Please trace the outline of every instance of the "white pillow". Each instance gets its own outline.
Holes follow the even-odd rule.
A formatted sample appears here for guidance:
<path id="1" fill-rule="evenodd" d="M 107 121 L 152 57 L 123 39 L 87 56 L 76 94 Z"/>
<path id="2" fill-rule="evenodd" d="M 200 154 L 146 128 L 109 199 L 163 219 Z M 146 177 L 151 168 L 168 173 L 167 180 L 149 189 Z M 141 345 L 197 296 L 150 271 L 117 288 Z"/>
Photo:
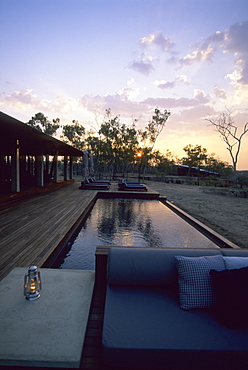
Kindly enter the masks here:
<path id="1" fill-rule="evenodd" d="M 239 269 L 244 267 L 248 267 L 248 257 L 229 257 L 223 256 L 224 262 L 227 270 L 235 269 Z"/>
<path id="2" fill-rule="evenodd" d="M 186 310 L 196 308 L 203 308 L 212 306 L 214 302 L 212 280 L 209 271 L 213 269 L 219 271 L 225 270 L 225 264 L 222 255 L 215 255 L 213 256 L 190 257 L 180 256 L 175 256 L 175 260 L 178 273 L 179 294 L 180 306 L 181 308 Z"/>

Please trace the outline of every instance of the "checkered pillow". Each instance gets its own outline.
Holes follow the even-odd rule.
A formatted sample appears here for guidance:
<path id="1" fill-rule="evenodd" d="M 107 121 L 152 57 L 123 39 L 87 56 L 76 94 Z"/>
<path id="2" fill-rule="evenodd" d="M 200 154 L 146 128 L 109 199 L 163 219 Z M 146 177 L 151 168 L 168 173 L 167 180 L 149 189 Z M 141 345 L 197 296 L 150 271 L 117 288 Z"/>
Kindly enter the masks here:
<path id="1" fill-rule="evenodd" d="M 213 305 L 213 293 L 212 282 L 210 274 L 210 270 L 214 269 L 215 270 L 220 271 L 225 270 L 225 266 L 223 258 L 221 255 L 216 255 L 214 256 L 190 257 L 179 256 L 175 256 L 176 265 L 178 273 L 179 295 L 180 303 L 180 307 L 186 310 L 196 308 L 200 308 L 209 307 Z"/>

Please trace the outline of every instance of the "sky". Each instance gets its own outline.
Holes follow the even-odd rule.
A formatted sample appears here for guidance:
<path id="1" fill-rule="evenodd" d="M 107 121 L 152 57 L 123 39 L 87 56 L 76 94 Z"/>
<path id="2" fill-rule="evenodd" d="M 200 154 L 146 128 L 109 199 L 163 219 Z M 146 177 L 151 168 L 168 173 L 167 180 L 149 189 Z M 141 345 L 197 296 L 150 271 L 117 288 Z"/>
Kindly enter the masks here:
<path id="1" fill-rule="evenodd" d="M 59 0 L 0 0 L 0 111 L 27 123 L 35 113 L 41 112 L 51 120 L 58 117 L 62 125 L 69 124 L 75 119 L 87 129 L 93 126 L 96 130 L 102 121 L 106 109 L 110 108 L 113 116 L 120 115 L 120 121 L 130 125 L 138 118 L 137 128 L 144 128 L 151 118 L 155 108 L 170 110 L 171 114 L 154 147 L 164 153 L 168 150 L 181 159 L 185 154 L 183 148 L 189 144 L 202 146 L 221 160 L 231 163 L 231 159 L 224 143 L 205 118 L 216 118 L 226 109 L 231 110 L 240 135 L 248 118 L 248 0 Z M 238 170 L 248 170 L 248 133 L 243 139 L 238 164 Z"/>

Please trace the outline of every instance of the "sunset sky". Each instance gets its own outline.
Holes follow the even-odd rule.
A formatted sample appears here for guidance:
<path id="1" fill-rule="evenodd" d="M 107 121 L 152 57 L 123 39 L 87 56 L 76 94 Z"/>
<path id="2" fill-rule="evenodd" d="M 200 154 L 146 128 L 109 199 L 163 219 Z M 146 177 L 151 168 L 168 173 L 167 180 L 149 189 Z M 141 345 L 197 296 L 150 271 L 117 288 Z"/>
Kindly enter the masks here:
<path id="1" fill-rule="evenodd" d="M 240 131 L 248 120 L 248 0 L 242 0 L 20 0 L 0 0 L 0 28 L 1 40 L 0 69 L 0 110 L 26 123 L 36 112 L 43 112 L 50 120 L 59 117 L 62 125 L 77 120 L 87 129 L 91 126 L 97 127 L 96 120 L 101 124 L 105 109 L 110 108 L 113 115 L 120 115 L 121 121 L 130 125 L 135 117 L 139 119 L 137 128 L 144 127 L 156 107 L 171 110 L 171 115 L 155 147 L 165 153 L 167 149 L 180 158 L 184 155 L 183 146 L 200 144 L 222 160 L 232 162 L 224 143 L 204 118 L 215 117 L 226 108 L 231 109 Z M 239 170 L 248 170 L 248 133 L 243 140 L 238 166 Z"/>

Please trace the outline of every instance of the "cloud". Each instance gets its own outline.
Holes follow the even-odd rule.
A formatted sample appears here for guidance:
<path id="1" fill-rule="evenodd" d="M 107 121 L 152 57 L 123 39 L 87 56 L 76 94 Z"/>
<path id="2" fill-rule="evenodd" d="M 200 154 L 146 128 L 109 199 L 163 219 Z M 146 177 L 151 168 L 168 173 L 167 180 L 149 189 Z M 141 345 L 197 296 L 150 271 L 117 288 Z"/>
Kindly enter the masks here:
<path id="1" fill-rule="evenodd" d="M 40 111 L 51 112 L 55 112 L 58 114 L 64 114 L 70 112 L 74 112 L 79 106 L 78 100 L 76 99 L 65 96 L 58 96 L 54 99 L 41 99 L 34 93 L 32 89 L 24 89 L 20 91 L 16 90 L 12 93 L 8 95 L 4 96 L 4 94 L 1 95 L 0 101 L 0 105 L 5 106 L 10 106 L 16 109 L 21 110 L 31 110 L 29 109 Z"/>
<path id="2" fill-rule="evenodd" d="M 20 109 L 25 109 L 26 106 L 30 106 L 34 104 L 37 97 L 37 95 L 31 92 L 34 90 L 30 89 L 24 89 L 20 91 L 16 90 L 11 94 L 4 96 L 6 97 L 1 98 L 0 103 L 2 105 L 6 103 L 7 103 L 12 106 L 17 106 L 17 104 Z"/>
<path id="3" fill-rule="evenodd" d="M 133 62 L 129 64 L 129 68 L 134 70 L 135 71 L 147 76 L 150 75 L 150 74 L 154 69 L 152 62 L 153 61 L 144 61 L 140 60 L 142 61 L 133 61 Z"/>
<path id="4" fill-rule="evenodd" d="M 233 24 L 226 33 L 226 37 L 225 50 L 232 53 L 236 56 L 236 64 L 241 74 L 240 78 L 237 82 L 244 84 L 248 84 L 248 21 L 245 22 Z"/>
<path id="5" fill-rule="evenodd" d="M 187 54 L 185 57 L 178 59 L 179 66 L 182 67 L 191 65 L 196 62 L 206 61 L 205 60 L 212 62 L 212 58 L 216 51 L 215 50 L 215 49 L 209 46 L 206 48 L 201 50 L 199 47 L 198 49 L 193 51 L 191 54 Z"/>
<path id="6" fill-rule="evenodd" d="M 158 106 L 162 108 L 168 109 L 175 108 L 188 107 L 193 107 L 201 104 L 205 104 L 209 103 L 210 99 L 203 91 L 199 90 L 195 90 L 194 93 L 194 98 L 149 98 L 145 99 L 142 103 L 147 105 L 150 106 Z"/>
<path id="7" fill-rule="evenodd" d="M 158 88 L 163 89 L 171 89 L 175 87 L 176 85 L 176 81 L 174 80 L 175 81 L 171 81 L 159 80 L 161 81 L 156 80 L 154 83 Z"/>
<path id="8" fill-rule="evenodd" d="M 174 46 L 174 44 L 169 38 L 165 38 L 160 31 L 159 33 L 155 34 L 149 34 L 148 36 L 144 37 L 140 40 L 140 44 L 141 46 L 146 48 L 149 46 L 154 45 L 159 46 L 163 53 L 164 52 L 171 52 Z"/>
<path id="9" fill-rule="evenodd" d="M 223 89 L 218 88 L 220 87 L 215 86 L 214 88 L 214 92 L 215 96 L 221 99 L 226 100 L 227 96 L 226 95 L 226 91 Z"/>
<path id="10" fill-rule="evenodd" d="M 139 58 L 130 63 L 128 67 L 142 74 L 147 76 L 151 74 L 154 70 L 154 61 L 158 60 L 156 46 L 164 53 L 174 53 L 173 49 L 174 43 L 168 38 L 164 37 L 162 33 L 158 32 L 157 34 L 150 34 L 140 39 L 139 45 L 143 50 L 141 53 Z M 155 53 L 156 57 L 151 57 L 152 53 Z M 144 52 L 145 49 L 145 54 Z"/>
<path id="11" fill-rule="evenodd" d="M 7 108 L 11 107 L 17 110 L 30 111 L 42 111 L 46 113 L 52 113 L 56 116 L 79 115 L 85 114 L 86 115 L 98 112 L 102 114 L 106 109 L 110 108 L 115 115 L 121 115 L 125 117 L 145 115 L 149 114 L 154 107 L 158 107 L 167 109 L 174 108 L 188 108 L 203 104 L 208 104 L 210 100 L 209 96 L 200 90 L 194 90 L 194 98 L 156 98 L 150 97 L 146 99 L 139 101 L 137 99 L 140 94 L 140 89 L 128 86 L 120 90 L 115 94 L 102 96 L 98 95 L 84 95 L 78 98 L 73 98 L 62 95 L 58 96 L 54 99 L 46 99 L 38 97 L 31 88 L 20 91 L 14 91 L 11 95 L 0 97 L 0 104 Z M 184 76 L 178 76 L 178 80 L 187 78 Z"/>
<path id="12" fill-rule="evenodd" d="M 167 63 L 174 64 L 176 69 L 191 65 L 195 63 L 199 63 L 204 61 L 213 62 L 213 58 L 216 53 L 221 50 L 224 52 L 229 52 L 235 56 L 235 63 L 237 68 L 240 72 L 240 78 L 236 81 L 243 84 L 248 84 L 248 20 L 247 22 L 232 24 L 225 32 L 217 31 L 213 34 L 206 38 L 204 41 L 193 46 L 194 50 L 183 57 L 179 57 L 174 55 L 167 60 Z"/>
<path id="13" fill-rule="evenodd" d="M 128 117 L 133 114 L 134 115 L 139 115 L 143 113 L 144 109 L 139 103 L 134 101 L 130 99 L 130 91 L 127 90 L 129 89 L 125 89 L 116 94 L 112 95 L 109 94 L 105 96 L 95 95 L 97 96 L 86 95 L 82 96 L 79 100 L 81 106 L 93 113 L 103 113 L 105 110 L 110 108 L 114 115 L 120 115 Z"/>
<path id="14" fill-rule="evenodd" d="M 130 78 L 127 82 L 128 87 L 129 86 L 135 84 L 135 79 L 134 78 Z"/>
<path id="15" fill-rule="evenodd" d="M 138 88 L 133 88 L 127 87 L 125 88 L 124 88 L 118 91 L 118 93 L 120 96 L 121 94 L 124 99 L 125 99 L 125 98 L 129 100 L 132 100 L 140 95 L 140 89 Z"/>
<path id="16" fill-rule="evenodd" d="M 227 33 L 226 34 L 226 49 L 235 53 L 239 53 L 244 54 L 242 53 L 247 53 L 248 49 L 247 47 L 248 43 L 248 21 L 246 21 L 246 22 L 238 24 L 239 23 L 231 25 Z"/>
<path id="17" fill-rule="evenodd" d="M 180 84 L 184 84 L 188 85 L 189 83 L 188 79 L 186 75 L 178 75 L 174 81 L 156 80 L 154 83 L 154 85 L 161 89 L 171 89 L 175 87 Z"/>
<path id="18" fill-rule="evenodd" d="M 205 61 L 212 62 L 214 56 L 218 50 L 217 46 L 221 45 L 225 38 L 224 32 L 217 31 L 212 35 L 211 35 L 201 42 L 191 46 L 192 52 L 189 53 L 182 57 L 179 57 L 174 55 L 167 59 L 167 63 L 174 64 L 176 69 L 182 68 L 183 67 L 192 65 L 195 63 L 199 63 Z"/>

